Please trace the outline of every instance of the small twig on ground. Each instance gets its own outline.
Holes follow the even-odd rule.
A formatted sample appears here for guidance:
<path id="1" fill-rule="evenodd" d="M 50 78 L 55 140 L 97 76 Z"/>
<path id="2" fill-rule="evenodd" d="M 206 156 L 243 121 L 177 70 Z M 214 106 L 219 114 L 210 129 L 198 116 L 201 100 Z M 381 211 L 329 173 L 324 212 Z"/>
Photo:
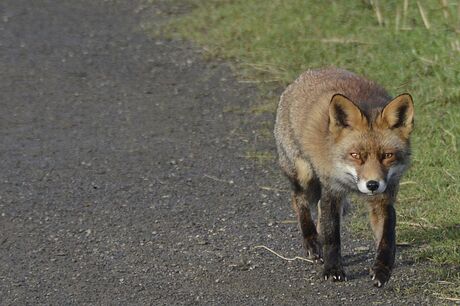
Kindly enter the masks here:
<path id="1" fill-rule="evenodd" d="M 443 15 L 446 20 L 449 20 L 449 14 L 450 16 L 448 9 L 448 1 L 446 0 L 442 0 L 440 1 L 441 3 L 442 9 L 443 11 Z"/>
<path id="2" fill-rule="evenodd" d="M 407 27 L 406 18 L 407 20 L 407 13 L 409 4 L 409 0 L 404 0 L 403 9 L 403 15 L 402 30 L 411 30 L 411 28 Z"/>
<path id="3" fill-rule="evenodd" d="M 267 73 L 271 74 L 276 76 L 285 71 L 285 69 L 281 67 L 269 64 L 246 63 L 241 63 L 240 65 L 243 66 L 247 66 L 252 68 L 253 69 Z"/>
<path id="4" fill-rule="evenodd" d="M 459 51 L 460 53 L 460 42 L 457 40 L 453 41 L 451 43 L 452 49 L 455 51 Z M 456 31 L 458 32 L 459 33 L 460 33 L 460 29 Z"/>
<path id="5" fill-rule="evenodd" d="M 429 30 L 430 28 L 430 24 L 428 20 L 427 16 L 422 6 L 418 0 L 417 3 L 421 17 L 425 26 L 425 28 Z"/>
<path id="6" fill-rule="evenodd" d="M 449 297 L 441 296 L 436 298 L 446 300 L 453 301 L 460 301 L 460 298 L 454 297 Z"/>
<path id="7" fill-rule="evenodd" d="M 450 285 L 451 284 L 455 284 L 453 282 L 445 281 L 437 281 L 437 283 L 442 284 Z"/>
<path id="8" fill-rule="evenodd" d="M 452 143 L 453 148 L 454 152 L 457 152 L 457 146 L 456 137 L 451 131 L 444 129 L 442 129 L 443 131 L 451 137 Z"/>
<path id="9" fill-rule="evenodd" d="M 413 245 L 408 242 L 399 242 L 395 244 L 397 245 L 395 246 L 404 247 L 408 247 Z"/>
<path id="10" fill-rule="evenodd" d="M 404 81 L 406 82 L 402 83 L 396 87 L 394 88 L 397 89 L 405 87 L 413 81 L 410 80 L 408 81 Z"/>
<path id="11" fill-rule="evenodd" d="M 456 32 L 459 33 L 460 33 L 460 18 L 459 19 L 458 17 L 460 17 L 460 4 L 459 6 L 457 3 L 457 27 Z"/>
<path id="12" fill-rule="evenodd" d="M 339 44 L 355 44 L 370 45 L 375 43 L 373 43 L 367 42 L 354 39 L 343 38 L 337 37 L 336 38 L 332 37 L 333 38 L 326 38 L 316 39 L 318 38 L 305 39 L 305 41 L 312 41 L 324 43 Z"/>
<path id="13" fill-rule="evenodd" d="M 373 8 L 374 8 L 377 19 L 379 26 L 382 26 L 384 21 L 383 20 L 383 16 L 380 9 L 379 5 L 379 1 L 378 0 L 374 0 L 373 3 Z"/>
<path id="14" fill-rule="evenodd" d="M 404 198 L 406 197 L 400 197 L 398 201 L 401 202 L 407 202 L 420 200 L 422 198 L 419 196 L 414 196 L 410 197 Z"/>
<path id="15" fill-rule="evenodd" d="M 289 192 L 289 190 L 283 189 L 274 188 L 266 186 L 259 186 L 260 189 L 271 191 L 280 192 Z"/>
<path id="16" fill-rule="evenodd" d="M 297 222 L 297 220 L 282 220 L 284 221 L 280 221 L 279 223 L 284 224 L 296 224 Z"/>
<path id="17" fill-rule="evenodd" d="M 455 181 L 456 181 L 456 178 L 450 173 L 446 170 L 444 168 L 444 172 L 451 178 Z"/>
<path id="18" fill-rule="evenodd" d="M 417 55 L 416 52 L 413 52 L 414 55 L 421 61 L 425 64 L 430 65 L 435 65 L 436 63 L 436 61 L 423 57 Z"/>
<path id="19" fill-rule="evenodd" d="M 254 83 L 255 84 L 259 83 L 263 83 L 280 82 L 282 80 L 280 79 L 269 79 L 265 80 L 238 80 L 238 83 L 246 83 L 250 84 Z"/>
<path id="20" fill-rule="evenodd" d="M 417 184 L 416 183 L 418 182 L 412 181 L 403 181 L 405 182 L 401 182 L 400 185 Z"/>
<path id="21" fill-rule="evenodd" d="M 424 225 L 420 223 L 409 222 L 403 221 L 399 221 L 401 222 L 397 222 L 400 224 L 412 226 L 419 227 L 423 229 L 429 228 L 434 229 L 439 229 L 439 227 L 431 225 L 426 224 Z"/>
<path id="22" fill-rule="evenodd" d="M 283 256 L 269 248 L 263 245 L 256 245 L 258 246 L 254 246 L 254 248 L 261 248 L 265 249 L 278 257 L 282 259 L 287 261 L 291 261 L 300 260 L 312 263 L 314 263 L 314 261 L 309 259 L 297 256 L 296 256 L 292 258 L 288 258 Z"/>

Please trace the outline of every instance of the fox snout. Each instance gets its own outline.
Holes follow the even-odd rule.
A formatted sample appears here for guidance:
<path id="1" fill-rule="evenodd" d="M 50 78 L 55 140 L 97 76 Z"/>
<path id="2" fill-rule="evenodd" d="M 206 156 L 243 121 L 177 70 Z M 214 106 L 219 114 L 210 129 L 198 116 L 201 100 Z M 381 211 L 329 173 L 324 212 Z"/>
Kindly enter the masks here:
<path id="1" fill-rule="evenodd" d="M 387 186 L 387 172 L 382 164 L 377 159 L 373 158 L 369 158 L 364 164 L 360 166 L 357 172 L 358 176 L 357 185 L 360 192 L 365 194 L 372 195 L 384 192 Z"/>
<path id="2" fill-rule="evenodd" d="M 379 179 L 381 180 L 376 180 L 370 179 L 372 180 L 359 179 L 357 185 L 360 192 L 365 194 L 372 195 L 384 192 L 386 189 L 387 185 L 385 181 L 386 180 Z"/>
<path id="3" fill-rule="evenodd" d="M 371 180 L 366 183 L 367 190 L 368 188 L 370 191 L 374 191 L 378 189 L 379 187 L 379 182 L 377 181 Z"/>

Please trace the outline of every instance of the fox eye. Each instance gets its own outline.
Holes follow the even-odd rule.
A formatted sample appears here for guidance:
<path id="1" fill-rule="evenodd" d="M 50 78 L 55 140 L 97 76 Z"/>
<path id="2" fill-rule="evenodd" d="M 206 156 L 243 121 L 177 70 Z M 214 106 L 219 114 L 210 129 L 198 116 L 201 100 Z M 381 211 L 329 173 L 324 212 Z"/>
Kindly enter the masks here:
<path id="1" fill-rule="evenodd" d="M 392 153 L 384 153 L 384 159 L 388 159 L 392 157 L 393 157 L 394 154 Z"/>
<path id="2" fill-rule="evenodd" d="M 356 159 L 360 159 L 360 154 L 358 153 L 351 153 L 349 154 L 353 157 L 352 158 Z"/>

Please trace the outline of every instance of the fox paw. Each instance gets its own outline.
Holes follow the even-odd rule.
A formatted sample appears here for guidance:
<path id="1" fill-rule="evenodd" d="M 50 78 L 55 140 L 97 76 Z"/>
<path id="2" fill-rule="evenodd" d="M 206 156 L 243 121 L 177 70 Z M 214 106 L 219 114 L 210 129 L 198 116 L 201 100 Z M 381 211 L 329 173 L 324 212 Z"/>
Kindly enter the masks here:
<path id="1" fill-rule="evenodd" d="M 391 271 L 389 268 L 382 266 L 375 266 L 373 267 L 371 275 L 372 275 L 373 285 L 378 288 L 380 288 L 384 286 L 389 280 L 390 279 Z"/>
<path id="2" fill-rule="evenodd" d="M 311 238 L 309 239 L 305 238 L 304 241 L 304 247 L 308 258 L 313 260 L 316 262 L 321 263 L 323 262 L 322 255 L 322 248 L 321 244 L 316 237 L 315 238 Z"/>
<path id="3" fill-rule="evenodd" d="M 323 277 L 326 281 L 327 280 L 330 278 L 334 281 L 347 281 L 347 278 L 345 273 L 342 267 L 340 266 L 333 266 L 331 267 L 325 267 L 323 273 Z"/>

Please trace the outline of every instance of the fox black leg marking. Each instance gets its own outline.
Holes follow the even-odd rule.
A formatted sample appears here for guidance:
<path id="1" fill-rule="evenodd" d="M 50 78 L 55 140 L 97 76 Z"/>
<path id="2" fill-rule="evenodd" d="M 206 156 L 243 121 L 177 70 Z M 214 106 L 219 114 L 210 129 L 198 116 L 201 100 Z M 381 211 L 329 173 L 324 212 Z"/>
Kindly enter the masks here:
<path id="1" fill-rule="evenodd" d="M 371 202 L 371 210 L 370 214 L 371 220 L 371 225 L 373 229 L 377 247 L 376 258 L 372 270 L 373 273 L 372 278 L 376 287 L 382 287 L 390 278 L 395 259 L 396 244 L 395 241 L 395 235 L 396 215 L 395 210 L 391 202 L 386 197 L 382 199 L 377 199 Z"/>
<path id="2" fill-rule="evenodd" d="M 314 222 L 313 222 L 309 206 L 313 203 L 315 203 L 319 200 L 320 192 L 320 184 L 315 180 L 311 180 L 308 186 L 305 190 L 297 183 L 293 181 L 292 185 L 293 189 L 292 194 L 292 204 L 297 216 L 298 224 L 302 234 L 303 245 L 306 252 L 310 259 L 319 260 L 322 258 L 321 245 L 319 242 L 318 235 Z"/>
<path id="3" fill-rule="evenodd" d="M 332 278 L 333 281 L 346 281 L 346 276 L 343 267 L 341 253 L 340 227 L 341 209 L 341 204 L 342 198 L 334 195 L 330 190 L 323 190 L 320 203 L 321 211 L 320 221 L 321 225 L 321 236 L 323 244 L 323 251 L 324 265 L 323 276 L 325 279 Z"/>

